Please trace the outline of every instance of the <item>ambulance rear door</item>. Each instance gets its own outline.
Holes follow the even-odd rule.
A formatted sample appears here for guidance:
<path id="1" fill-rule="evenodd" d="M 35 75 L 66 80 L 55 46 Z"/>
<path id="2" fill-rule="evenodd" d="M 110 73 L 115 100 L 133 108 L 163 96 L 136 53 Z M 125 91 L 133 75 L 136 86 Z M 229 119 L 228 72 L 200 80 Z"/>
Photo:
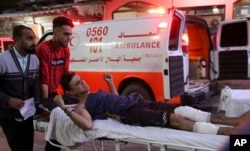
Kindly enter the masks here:
<path id="1" fill-rule="evenodd" d="M 166 100 L 167 100 L 178 95 L 180 95 L 184 94 L 184 74 L 183 63 L 184 65 L 183 58 L 183 53 L 181 47 L 181 36 L 184 30 L 185 21 L 185 17 L 182 13 L 177 10 L 174 10 L 169 18 L 168 23 L 169 29 L 170 27 L 170 31 L 166 33 L 167 35 L 167 39 L 166 45 L 167 43 L 165 54 L 165 59 L 163 59 L 163 64 L 164 92 L 164 96 Z"/>

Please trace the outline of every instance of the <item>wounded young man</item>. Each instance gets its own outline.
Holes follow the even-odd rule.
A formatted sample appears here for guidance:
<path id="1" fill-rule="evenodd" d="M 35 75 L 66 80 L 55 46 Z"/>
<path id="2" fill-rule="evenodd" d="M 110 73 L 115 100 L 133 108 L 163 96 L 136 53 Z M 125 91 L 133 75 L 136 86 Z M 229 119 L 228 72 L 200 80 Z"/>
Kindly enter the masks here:
<path id="1" fill-rule="evenodd" d="M 111 74 L 105 74 L 104 79 L 107 83 L 111 92 L 102 91 L 94 92 L 90 92 L 88 84 L 79 76 L 72 72 L 67 72 L 62 77 L 61 84 L 64 90 L 73 95 L 75 95 L 79 98 L 79 102 L 74 109 L 65 106 L 64 102 L 61 95 L 57 95 L 54 99 L 55 103 L 64 110 L 74 123 L 83 129 L 91 129 L 92 125 L 92 120 L 101 119 L 105 119 L 108 117 L 115 117 L 125 124 L 143 126 L 154 126 L 172 128 L 187 131 L 208 134 L 230 135 L 234 133 L 250 116 L 250 111 L 246 112 L 242 116 L 234 118 L 230 118 L 199 110 L 186 106 L 176 106 L 164 103 L 143 100 L 137 93 L 129 96 L 123 96 L 118 94 L 113 82 Z M 228 127 L 220 127 L 214 124 L 230 125 Z"/>

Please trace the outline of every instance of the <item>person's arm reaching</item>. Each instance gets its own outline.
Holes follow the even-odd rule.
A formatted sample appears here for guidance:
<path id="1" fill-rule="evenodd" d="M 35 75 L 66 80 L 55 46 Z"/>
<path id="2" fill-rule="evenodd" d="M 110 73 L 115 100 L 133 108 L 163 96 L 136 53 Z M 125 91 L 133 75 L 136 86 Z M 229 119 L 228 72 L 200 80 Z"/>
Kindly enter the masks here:
<path id="1" fill-rule="evenodd" d="M 80 103 L 76 105 L 75 109 L 71 110 L 71 109 L 65 106 L 63 99 L 61 95 L 57 95 L 56 97 L 55 95 L 54 101 L 71 119 L 76 125 L 85 130 L 91 129 L 92 125 L 92 119 L 89 113 L 86 109 L 84 103 Z"/>
<path id="2" fill-rule="evenodd" d="M 65 55 L 65 68 L 64 72 L 68 72 L 69 70 L 70 54 L 70 52 L 69 48 L 64 48 L 65 50 L 64 49 Z"/>
<path id="3" fill-rule="evenodd" d="M 42 84 L 40 85 L 41 93 L 41 97 L 44 98 L 48 98 L 48 85 L 46 84 Z"/>
<path id="4" fill-rule="evenodd" d="M 48 46 L 44 44 L 41 44 L 37 46 L 36 51 L 36 56 L 38 57 L 40 64 L 40 88 L 41 94 L 40 92 L 41 98 L 48 98 L 48 95 L 49 91 L 48 93 L 49 70 L 49 48 L 50 50 L 49 46 Z"/>
<path id="5" fill-rule="evenodd" d="M 110 92 L 115 94 L 119 95 L 115 86 L 113 82 L 113 79 L 111 74 L 106 74 L 108 73 L 104 74 L 104 80 L 107 82 Z"/>

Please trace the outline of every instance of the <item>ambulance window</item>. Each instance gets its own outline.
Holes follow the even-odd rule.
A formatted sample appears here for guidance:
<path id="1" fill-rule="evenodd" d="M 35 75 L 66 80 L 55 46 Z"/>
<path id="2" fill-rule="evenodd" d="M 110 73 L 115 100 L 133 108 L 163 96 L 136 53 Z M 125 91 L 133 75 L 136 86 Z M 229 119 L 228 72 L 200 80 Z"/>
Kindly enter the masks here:
<path id="1" fill-rule="evenodd" d="M 221 38 L 220 45 L 221 47 L 225 47 L 242 46 L 246 46 L 247 44 L 248 39 L 247 34 L 247 22 L 243 21 L 245 22 L 241 22 L 226 24 L 222 26 L 221 34 Z M 237 32 L 234 31 L 237 30 Z"/>
<path id="2" fill-rule="evenodd" d="M 169 44 L 169 48 L 170 52 L 172 50 L 177 50 L 178 48 L 179 34 L 180 32 L 181 20 L 176 14 L 175 16 L 174 14 L 173 19 L 171 27 L 170 36 Z"/>
<path id="3" fill-rule="evenodd" d="M 45 41 L 49 40 L 53 38 L 53 32 L 51 31 L 47 33 L 46 33 L 41 37 L 37 43 L 37 45 L 42 42 Z"/>

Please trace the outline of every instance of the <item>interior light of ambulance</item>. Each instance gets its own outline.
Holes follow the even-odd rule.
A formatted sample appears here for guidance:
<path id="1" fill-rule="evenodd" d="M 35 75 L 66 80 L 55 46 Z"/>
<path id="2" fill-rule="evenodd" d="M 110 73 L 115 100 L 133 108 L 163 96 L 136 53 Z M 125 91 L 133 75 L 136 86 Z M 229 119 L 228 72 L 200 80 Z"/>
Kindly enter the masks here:
<path id="1" fill-rule="evenodd" d="M 166 22 L 162 22 L 158 24 L 158 28 L 161 29 L 166 29 L 167 27 L 167 23 Z"/>
<path id="2" fill-rule="evenodd" d="M 151 9 L 147 12 L 150 14 L 154 14 L 163 15 L 166 13 L 164 8 L 160 7 L 156 9 Z"/>
<path id="3" fill-rule="evenodd" d="M 184 32 L 184 34 L 183 32 L 181 39 L 182 37 L 182 51 L 184 52 L 188 52 L 188 48 L 189 42 L 188 34 Z"/>
<path id="4" fill-rule="evenodd" d="M 187 33 L 183 33 L 182 36 L 182 41 L 188 44 L 189 42 L 188 34 Z"/>

